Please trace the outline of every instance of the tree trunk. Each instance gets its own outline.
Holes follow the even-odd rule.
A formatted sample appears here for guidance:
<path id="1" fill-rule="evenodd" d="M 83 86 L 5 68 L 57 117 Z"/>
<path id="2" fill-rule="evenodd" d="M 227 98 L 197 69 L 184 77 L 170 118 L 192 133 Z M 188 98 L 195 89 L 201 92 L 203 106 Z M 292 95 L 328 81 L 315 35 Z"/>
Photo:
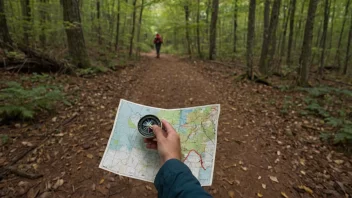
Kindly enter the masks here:
<path id="1" fill-rule="evenodd" d="M 276 32 L 278 24 L 278 20 L 280 9 L 281 0 L 275 0 L 273 4 L 271 16 L 269 29 L 267 38 L 263 40 L 262 50 L 260 60 L 260 67 L 259 69 L 262 74 L 267 75 L 269 74 L 269 70 L 275 53 L 276 45 Z"/>
<path id="2" fill-rule="evenodd" d="M 196 29 L 197 35 L 197 48 L 199 57 L 202 58 L 201 46 L 200 41 L 200 0 L 197 0 L 197 16 L 196 20 L 197 24 L 197 31 Z"/>
<path id="3" fill-rule="evenodd" d="M 247 38 L 247 51 L 246 55 L 247 63 L 247 76 L 249 79 L 253 79 L 253 50 L 254 42 L 255 24 L 255 18 L 256 4 L 256 0 L 250 0 L 249 11 L 248 19 Z"/>
<path id="4" fill-rule="evenodd" d="M 72 59 L 73 64 L 81 68 L 86 68 L 90 67 L 90 61 L 89 61 L 84 38 L 81 22 L 79 6 L 79 0 L 62 0 L 63 8 L 64 23 L 67 36 L 68 46 L 70 55 Z"/>
<path id="5" fill-rule="evenodd" d="M 310 65 L 309 66 L 311 55 L 312 49 L 312 43 L 314 24 L 314 20 L 318 2 L 320 0 L 310 0 L 309 5 L 306 23 L 305 27 L 304 38 L 302 48 L 302 52 L 300 57 L 299 66 L 299 72 L 298 72 L 300 76 L 298 83 L 299 85 L 304 86 L 308 85 L 308 81 Z"/>
<path id="6" fill-rule="evenodd" d="M 286 41 L 287 29 L 289 18 L 289 14 L 290 16 L 291 9 L 289 8 L 287 12 L 284 10 L 283 9 L 284 13 L 284 19 L 283 30 L 282 37 L 281 41 L 282 39 L 281 45 L 279 45 L 280 47 L 279 46 L 280 52 L 279 63 L 279 67 L 281 67 L 281 63 L 282 59 L 285 54 Z M 285 6 L 284 7 L 285 9 Z"/>
<path id="7" fill-rule="evenodd" d="M 100 0 L 97 0 L 96 2 L 97 18 L 98 25 L 97 29 L 98 39 L 98 44 L 101 45 L 102 45 L 101 25 L 100 18 L 101 14 L 100 11 Z"/>
<path id="8" fill-rule="evenodd" d="M 142 0 L 141 5 L 139 19 L 139 24 L 138 22 L 139 26 L 138 25 L 139 29 L 138 27 L 137 38 L 137 46 L 138 44 L 137 50 L 137 54 L 139 57 L 140 53 L 140 36 L 142 25 L 142 21 L 144 6 L 144 1 L 146 0 Z"/>
<path id="9" fill-rule="evenodd" d="M 216 34 L 217 22 L 218 14 L 219 4 L 219 0 L 213 0 L 212 3 L 212 11 L 210 29 L 210 36 L 209 41 L 210 39 L 209 52 L 209 59 L 212 60 L 216 59 Z"/>
<path id="10" fill-rule="evenodd" d="M 333 0 L 334 4 L 333 2 L 333 8 L 331 20 L 331 25 L 330 36 L 330 40 L 329 49 L 333 48 L 332 47 L 332 42 L 334 38 L 333 36 L 334 34 L 334 23 L 336 11 L 336 0 Z"/>
<path id="11" fill-rule="evenodd" d="M 324 15 L 324 19 L 323 32 L 321 41 L 321 45 L 322 51 L 320 59 L 320 66 L 319 73 L 322 78 L 323 74 L 323 73 L 325 61 L 326 41 L 328 28 L 329 17 L 330 11 L 329 4 L 329 0 L 325 0 Z"/>
<path id="12" fill-rule="evenodd" d="M 191 53 L 191 43 L 189 35 L 189 11 L 188 0 L 187 3 L 184 7 L 185 15 L 185 21 L 186 25 L 185 30 L 187 46 L 187 51 L 190 58 L 192 54 Z"/>
<path id="13" fill-rule="evenodd" d="M 300 12 L 301 10 L 299 19 L 298 23 L 298 27 L 297 32 L 295 37 L 297 37 L 293 40 L 295 41 L 294 46 L 296 46 L 295 44 L 298 40 L 298 38 L 301 38 L 301 32 L 303 20 L 304 17 L 303 17 L 305 5 L 306 1 L 301 1 L 302 6 Z M 298 41 L 301 42 L 301 41 L 302 40 Z"/>
<path id="14" fill-rule="evenodd" d="M 46 46 L 46 27 L 45 29 L 47 17 L 46 4 L 46 0 L 40 0 L 40 18 L 41 16 L 40 20 L 41 32 L 39 37 L 42 47 L 45 48 Z"/>
<path id="15" fill-rule="evenodd" d="M 347 47 L 346 53 L 345 62 L 343 70 L 343 74 L 346 75 L 348 73 L 348 69 L 349 61 L 351 57 L 351 51 L 352 35 L 352 20 L 351 21 L 350 19 L 350 24 L 349 33 Z M 352 19 L 352 14 L 351 15 L 351 19 Z"/>
<path id="16" fill-rule="evenodd" d="M 342 26 L 340 33 L 339 40 L 338 39 L 338 43 L 335 59 L 335 63 L 337 62 L 338 67 L 340 68 L 341 64 L 340 56 L 341 50 L 340 52 L 342 40 L 343 35 L 346 22 L 348 14 L 348 10 L 350 5 L 351 0 L 347 0 L 345 8 L 345 12 L 343 21 Z"/>
<path id="17" fill-rule="evenodd" d="M 211 0 L 207 0 L 206 16 L 205 22 L 206 24 L 206 31 L 205 29 L 206 33 L 206 37 L 208 40 L 210 36 L 209 31 L 209 12 L 211 8 Z"/>
<path id="18" fill-rule="evenodd" d="M 23 29 L 24 33 L 23 34 L 23 39 L 24 45 L 28 46 L 29 48 L 29 34 L 31 30 L 31 15 L 30 0 L 21 0 L 22 10 L 22 14 L 24 22 Z"/>
<path id="19" fill-rule="evenodd" d="M 3 42 L 11 45 L 12 44 L 12 40 L 8 30 L 7 21 L 6 17 L 5 12 L 4 0 L 0 0 L 0 33 L 0 40 Z M 3 44 L 1 43 L 0 43 L 1 46 Z"/>
<path id="20" fill-rule="evenodd" d="M 265 0 L 264 9 L 264 26 L 263 37 L 263 41 L 267 39 L 268 37 L 269 30 L 270 20 L 270 0 Z"/>
<path id="21" fill-rule="evenodd" d="M 130 57 L 132 57 L 133 49 L 133 43 L 135 31 L 135 27 L 136 13 L 136 6 L 137 0 L 133 0 L 133 8 L 132 23 L 132 28 L 130 40 L 129 56 Z"/>
<path id="22" fill-rule="evenodd" d="M 291 58 L 292 46 L 293 42 L 294 28 L 295 16 L 296 4 L 296 0 L 291 0 L 290 9 L 291 9 L 290 14 L 290 31 L 288 43 L 287 60 L 287 65 L 290 66 L 291 66 L 292 62 Z"/>
<path id="23" fill-rule="evenodd" d="M 237 28 L 238 12 L 238 8 L 237 1 L 239 0 L 234 0 L 234 30 L 233 34 L 234 38 L 232 39 L 234 39 L 233 48 L 233 52 L 236 53 L 237 51 Z"/>
<path id="24" fill-rule="evenodd" d="M 115 48 L 116 52 L 118 50 L 119 42 L 119 38 L 120 22 L 120 18 L 121 6 L 120 1 L 122 0 L 117 0 L 118 2 L 118 6 L 117 21 L 116 31 L 115 44 Z"/>

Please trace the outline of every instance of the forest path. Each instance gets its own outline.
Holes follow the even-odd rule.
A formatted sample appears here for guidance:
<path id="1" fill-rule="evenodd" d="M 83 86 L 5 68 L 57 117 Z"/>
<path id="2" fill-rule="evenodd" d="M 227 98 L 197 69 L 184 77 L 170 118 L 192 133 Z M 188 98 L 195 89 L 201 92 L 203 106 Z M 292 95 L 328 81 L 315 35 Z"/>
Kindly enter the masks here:
<path id="1" fill-rule="evenodd" d="M 342 197 L 341 183 L 350 188 L 352 171 L 351 166 L 352 160 L 341 153 L 335 152 L 319 140 L 315 123 L 320 121 L 299 116 L 299 109 L 290 109 L 284 115 L 285 106 L 294 104 L 287 98 L 304 98 L 301 93 L 294 92 L 290 93 L 252 82 L 235 80 L 235 76 L 244 72 L 240 70 L 204 61 L 184 59 L 169 55 L 162 55 L 161 59 L 156 59 L 154 54 L 144 54 L 139 62 L 135 62 L 134 66 L 85 78 L 65 75 L 58 76 L 49 83 L 62 84 L 70 100 L 75 101 L 73 106 L 58 105 L 56 114 L 42 114 L 35 124 L 0 125 L 1 132 L 5 134 L 22 134 L 14 137 L 14 141 L 6 145 L 0 154 L 0 165 L 4 165 L 26 150 L 24 143 L 29 142 L 40 147 L 17 163 L 21 170 L 43 174 L 43 177 L 35 180 L 27 179 L 10 174 L 0 182 L 0 196 L 9 197 L 19 197 L 26 193 L 31 198 L 34 192 L 43 197 L 123 197 L 127 198 L 146 197 L 157 197 L 157 192 L 151 183 L 120 176 L 98 168 L 111 132 L 120 98 L 143 104 L 163 108 L 178 108 L 212 104 L 221 104 L 213 185 L 204 188 L 215 197 L 228 197 L 231 190 L 238 197 L 258 197 L 258 193 L 268 197 L 281 197 L 281 191 L 290 197 L 312 197 L 304 190 L 296 188 L 301 185 L 305 185 L 312 189 L 318 197 Z M 15 73 L 1 73 L 3 79 L 20 81 L 23 76 Z M 334 163 L 334 159 L 342 161 L 345 165 Z M 42 137 L 49 132 L 56 134 Z"/>
<path id="2" fill-rule="evenodd" d="M 230 75 L 226 74 L 217 74 L 212 71 L 208 74 L 207 69 L 199 65 L 199 63 L 186 60 L 167 55 L 163 55 L 160 59 L 156 59 L 153 54 L 145 54 L 142 66 L 139 70 L 135 81 L 131 86 L 132 88 L 127 95 L 127 99 L 142 104 L 163 108 L 174 108 L 187 107 L 211 104 L 221 104 L 220 120 L 218 130 L 218 140 L 213 183 L 212 187 L 206 187 L 207 190 L 216 197 L 228 197 L 228 191 L 235 191 L 235 197 L 255 197 L 257 192 L 263 194 L 267 197 L 280 197 L 280 193 L 285 191 L 287 195 L 292 195 L 292 188 L 288 188 L 293 182 L 297 184 L 297 179 L 290 179 L 286 175 L 296 175 L 289 173 L 289 170 L 279 170 L 273 166 L 275 160 L 278 159 L 276 146 L 265 142 L 264 138 L 261 138 L 260 130 L 254 124 L 266 121 L 254 114 L 256 105 L 251 103 L 250 95 L 246 96 L 245 91 L 248 85 L 240 83 L 236 85 L 226 83 L 224 79 Z M 278 177 L 281 182 L 277 184 L 272 182 L 268 176 Z M 262 86 L 258 86 L 263 90 L 266 90 Z M 265 190 L 262 184 L 267 185 Z M 254 87 L 259 87 L 254 84 Z"/>

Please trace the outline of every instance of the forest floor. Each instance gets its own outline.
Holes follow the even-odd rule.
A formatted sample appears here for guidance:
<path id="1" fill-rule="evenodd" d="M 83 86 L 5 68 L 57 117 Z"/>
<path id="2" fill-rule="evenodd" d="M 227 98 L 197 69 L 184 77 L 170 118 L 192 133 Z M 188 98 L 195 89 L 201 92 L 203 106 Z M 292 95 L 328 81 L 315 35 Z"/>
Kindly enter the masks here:
<path id="1" fill-rule="evenodd" d="M 70 100 L 75 102 L 72 106 L 59 105 L 56 113 L 41 115 L 39 119 L 30 123 L 16 123 L 0 126 L 1 134 L 9 134 L 10 142 L 1 147 L 0 166 L 7 165 L 22 153 L 34 146 L 40 146 L 31 153 L 16 163 L 15 167 L 24 171 L 43 174 L 43 177 L 36 179 L 27 179 L 11 174 L 4 174 L 0 186 L 0 197 L 154 197 L 158 196 L 153 184 L 116 175 L 98 168 L 102 156 L 112 128 L 117 107 L 121 98 L 146 105 L 164 108 L 176 108 L 220 103 L 221 107 L 213 185 L 204 188 L 215 197 L 229 197 L 233 192 L 235 197 L 293 197 L 344 197 L 352 194 L 352 158 L 319 140 L 320 120 L 300 117 L 297 110 L 291 111 L 284 115 L 280 114 L 286 97 L 299 98 L 305 97 L 302 92 L 284 92 L 269 86 L 247 81 L 234 81 L 234 73 L 242 74 L 241 68 L 232 68 L 201 61 L 191 61 L 168 55 L 155 59 L 153 54 L 147 54 L 134 66 L 86 78 L 63 75 L 51 79 L 51 83 L 62 85 Z M 0 72 L 1 79 L 6 80 L 19 81 L 24 74 Z"/>

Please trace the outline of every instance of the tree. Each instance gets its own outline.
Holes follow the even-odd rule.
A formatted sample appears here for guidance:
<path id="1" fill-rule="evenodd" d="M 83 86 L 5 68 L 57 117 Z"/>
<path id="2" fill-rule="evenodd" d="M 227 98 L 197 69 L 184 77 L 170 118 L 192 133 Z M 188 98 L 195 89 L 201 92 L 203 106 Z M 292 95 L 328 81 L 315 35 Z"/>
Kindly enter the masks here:
<path id="1" fill-rule="evenodd" d="M 144 8 L 144 1 L 146 0 L 142 0 L 141 3 L 140 9 L 139 20 L 138 25 L 137 40 L 137 45 L 138 43 L 137 51 L 137 55 L 139 55 L 140 51 L 140 36 L 142 25 L 143 12 Z"/>
<path id="2" fill-rule="evenodd" d="M 12 44 L 12 40 L 8 29 L 6 16 L 5 11 L 4 0 L 0 0 L 0 33 L 0 40 L 3 42 L 11 45 Z M 1 46 L 3 44 L 1 43 L 0 43 Z"/>
<path id="3" fill-rule="evenodd" d="M 337 62 L 338 67 L 340 68 L 341 64 L 340 56 L 341 50 L 340 52 L 342 41 L 343 35 L 346 22 L 348 14 L 348 12 L 351 0 L 347 0 L 345 8 L 345 11 L 343 21 L 341 28 L 340 34 L 339 37 L 337 49 L 335 59 L 335 63 Z"/>
<path id="4" fill-rule="evenodd" d="M 329 5 L 329 0 L 325 0 L 324 13 L 324 20 L 323 29 L 323 33 L 321 41 L 321 45 L 322 51 L 320 59 L 320 64 L 319 73 L 321 77 L 323 75 L 323 71 L 325 62 L 325 56 L 326 46 L 326 42 L 328 27 L 329 18 L 330 10 Z"/>
<path id="5" fill-rule="evenodd" d="M 120 23 L 120 18 L 121 6 L 120 1 L 122 0 L 116 0 L 118 1 L 118 5 L 117 18 L 116 32 L 115 43 L 115 49 L 117 52 L 119 43 Z"/>
<path id="6" fill-rule="evenodd" d="M 197 18 L 196 16 L 197 28 L 196 30 L 197 34 L 197 48 L 199 57 L 202 57 L 201 47 L 200 40 L 200 0 L 197 0 Z"/>
<path id="7" fill-rule="evenodd" d="M 135 27 L 136 13 L 136 6 L 137 0 L 133 0 L 133 5 L 132 3 L 133 7 L 132 22 L 132 23 L 131 37 L 130 38 L 129 57 L 132 57 L 133 49 L 133 43 L 135 31 Z"/>
<path id="8" fill-rule="evenodd" d="M 30 0 L 21 0 L 22 16 L 24 21 L 23 30 L 23 41 L 26 46 L 29 46 L 29 33 L 31 30 L 31 15 Z"/>
<path id="9" fill-rule="evenodd" d="M 101 15 L 100 6 L 101 8 L 100 4 L 100 0 L 96 0 L 96 4 L 97 18 L 98 25 L 97 29 L 98 39 L 98 44 L 100 45 L 102 44 L 101 25 L 100 21 Z"/>
<path id="10" fill-rule="evenodd" d="M 239 0 L 234 0 L 234 25 L 233 23 L 234 28 L 233 33 L 234 39 L 233 48 L 233 52 L 236 53 L 237 51 L 236 44 L 237 46 L 237 29 L 238 23 L 237 25 L 238 17 L 238 3 L 237 1 Z"/>
<path id="11" fill-rule="evenodd" d="M 248 19 L 247 38 L 247 50 L 246 54 L 247 66 L 247 75 L 249 79 L 253 79 L 253 50 L 254 42 L 255 24 L 255 16 L 256 4 L 256 0 L 250 0 L 249 10 Z"/>
<path id="12" fill-rule="evenodd" d="M 281 0 L 275 0 L 273 4 L 268 33 L 268 37 L 263 40 L 262 50 L 260 60 L 260 72 L 265 75 L 269 75 L 269 66 L 271 66 L 276 47 L 276 32 L 278 24 L 278 20 L 280 8 Z"/>
<path id="13" fill-rule="evenodd" d="M 285 6 L 283 6 L 284 19 L 283 28 L 282 39 L 279 39 L 279 42 L 281 42 L 281 44 L 279 44 L 279 51 L 280 55 L 279 60 L 279 67 L 280 67 L 282 59 L 285 54 L 286 41 L 287 27 L 288 26 L 290 7 L 286 13 L 287 8 L 286 4 Z"/>
<path id="14" fill-rule="evenodd" d="M 290 30 L 288 42 L 287 61 L 287 65 L 290 66 L 291 66 L 292 62 L 291 57 L 292 50 L 293 40 L 295 21 L 295 16 L 296 4 L 296 0 L 291 0 L 290 9 Z"/>
<path id="15" fill-rule="evenodd" d="M 212 8 L 211 12 L 212 12 L 211 18 L 210 31 L 210 35 L 209 42 L 210 40 L 209 49 L 209 59 L 211 60 L 215 59 L 216 53 L 216 34 L 217 22 L 218 14 L 219 4 L 219 0 L 213 0 L 212 3 Z"/>
<path id="16" fill-rule="evenodd" d="M 81 22 L 79 6 L 79 0 L 62 0 L 63 10 L 64 22 L 68 45 L 69 51 L 73 64 L 81 68 L 85 68 L 90 67 L 90 62 L 88 58 L 82 27 Z"/>
<path id="17" fill-rule="evenodd" d="M 270 18 L 270 0 L 265 0 L 264 5 L 264 27 L 263 36 L 263 40 L 266 40 L 268 38 L 269 30 L 270 20 L 269 22 Z"/>
<path id="18" fill-rule="evenodd" d="M 312 48 L 312 42 L 314 25 L 315 13 L 316 13 L 317 5 L 319 0 L 310 0 L 308 10 L 307 18 L 305 28 L 304 37 L 301 54 L 299 62 L 299 79 L 298 84 L 302 86 L 304 86 L 308 85 L 308 81 L 309 73 L 310 66 L 309 65 L 312 51 L 311 46 Z"/>
<path id="19" fill-rule="evenodd" d="M 191 47 L 191 43 L 189 33 L 190 29 L 189 31 L 189 15 L 190 13 L 189 8 L 189 4 L 188 0 L 187 0 L 185 6 L 184 4 L 185 18 L 185 25 L 186 23 L 185 30 L 186 39 L 187 51 L 190 58 L 192 56 Z"/>
<path id="20" fill-rule="evenodd" d="M 41 6 L 40 15 L 41 19 L 40 20 L 41 28 L 41 32 L 39 37 L 41 42 L 42 47 L 45 48 L 46 46 L 46 31 L 45 33 L 46 27 L 45 29 L 47 17 L 47 12 L 45 8 L 46 8 L 46 0 L 40 0 L 41 5 L 40 8 Z"/>
<path id="21" fill-rule="evenodd" d="M 349 33 L 347 47 L 346 53 L 345 62 L 343 70 L 343 74 L 345 74 L 346 75 L 348 71 L 348 67 L 349 61 L 351 57 L 351 51 L 352 35 L 352 15 L 351 13 L 351 17 L 350 24 Z"/>

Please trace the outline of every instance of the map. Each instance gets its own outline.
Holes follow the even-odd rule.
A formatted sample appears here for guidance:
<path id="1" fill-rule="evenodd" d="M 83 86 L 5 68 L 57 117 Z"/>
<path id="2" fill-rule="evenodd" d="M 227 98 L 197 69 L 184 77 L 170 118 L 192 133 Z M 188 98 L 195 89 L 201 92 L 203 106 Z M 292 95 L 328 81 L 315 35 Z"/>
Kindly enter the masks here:
<path id="1" fill-rule="evenodd" d="M 121 100 L 119 106 L 112 131 L 105 152 L 101 161 L 99 167 L 103 169 L 120 175 L 150 182 L 153 182 L 157 173 L 160 168 L 160 161 L 158 151 L 147 149 L 142 137 L 138 131 L 137 126 L 139 119 L 146 115 L 154 115 L 169 122 L 176 130 L 180 134 L 181 144 L 182 160 L 190 169 L 194 176 L 198 179 L 202 186 L 209 186 L 212 184 L 216 150 L 217 140 L 217 129 L 220 110 L 220 105 L 211 105 L 187 108 L 175 109 L 164 109 L 146 106 L 123 100 Z"/>

